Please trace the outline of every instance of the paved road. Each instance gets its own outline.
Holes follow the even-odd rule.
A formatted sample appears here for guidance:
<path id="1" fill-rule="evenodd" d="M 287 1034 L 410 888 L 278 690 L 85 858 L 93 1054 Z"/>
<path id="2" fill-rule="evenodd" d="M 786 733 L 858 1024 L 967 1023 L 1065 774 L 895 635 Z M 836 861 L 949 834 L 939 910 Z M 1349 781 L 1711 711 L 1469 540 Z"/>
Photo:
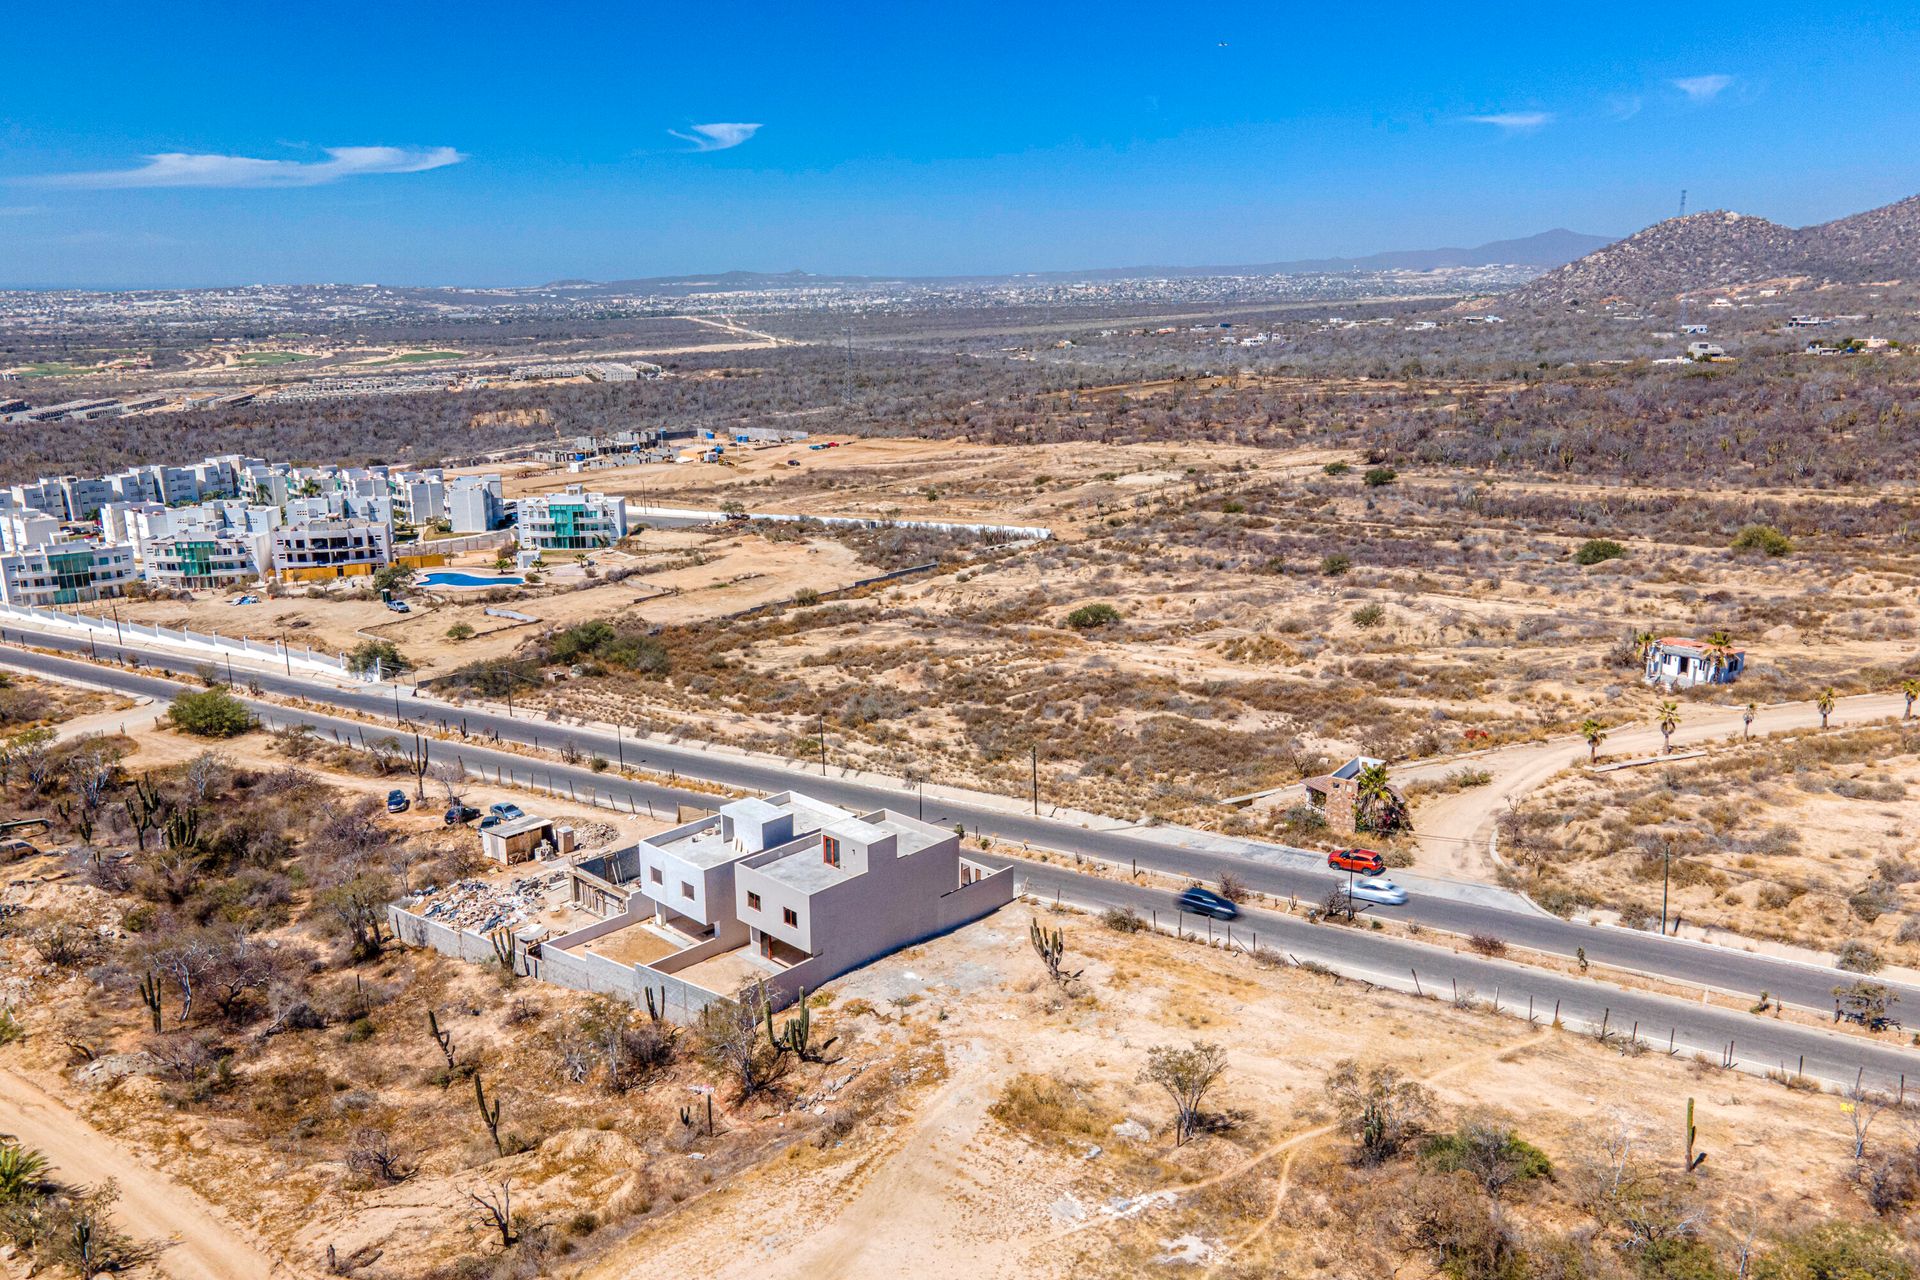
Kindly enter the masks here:
<path id="1" fill-rule="evenodd" d="M 1310 924 L 1299 916 L 1248 909 L 1232 925 L 1234 942 L 1322 960 L 1348 974 L 1367 974 L 1384 983 L 1411 990 L 1416 972 L 1421 991 L 1451 1000 L 1456 990 L 1485 1002 L 1498 997 L 1500 1010 L 1524 1016 L 1530 1006 L 1545 1026 L 1557 1010 L 1567 1025 L 1579 1031 L 1604 1025 L 1623 1040 L 1635 1034 L 1654 1051 L 1667 1052 L 1669 1036 L 1677 1054 L 1701 1053 L 1717 1063 L 1730 1048 L 1736 1065 L 1751 1069 L 1797 1072 L 1848 1085 L 1864 1070 L 1869 1088 L 1898 1089 L 1904 1074 L 1920 1089 L 1920 1055 L 1901 1047 L 1892 1033 L 1871 1040 L 1800 1026 L 1746 1012 L 1747 1005 L 1724 1000 L 1716 1005 L 1624 990 L 1595 980 L 1570 977 L 1519 964 L 1454 953 L 1344 925 Z M 1044 901 L 1059 893 L 1061 900 L 1095 908 L 1130 907 L 1144 918 L 1158 910 L 1161 928 L 1175 928 L 1165 893 L 1054 867 L 1022 865 L 1022 887 Z M 1224 937 L 1228 926 L 1187 916 L 1180 923 L 1188 933 Z"/>
<path id="2" fill-rule="evenodd" d="M 1258 892 L 1316 903 L 1346 877 L 1328 871 L 1323 861 L 1278 851 L 1261 861 L 1173 845 L 1126 830 L 1093 830 L 1057 820 L 926 796 L 924 810 L 910 793 L 657 740 L 615 742 L 610 736 L 579 727 L 414 701 L 388 687 L 341 689 L 281 674 L 257 673 L 261 689 L 375 716 L 469 733 L 468 741 L 436 749 L 441 760 L 452 750 L 469 768 L 539 786 L 555 786 L 610 797 L 621 806 L 711 805 L 713 796 L 487 748 L 486 737 L 554 749 L 574 748 L 581 754 L 762 793 L 797 788 L 823 800 L 861 810 L 888 806 L 943 826 L 958 823 L 1005 840 L 1209 882 L 1229 870 Z M 1833 987 L 1854 977 L 1831 969 L 1630 930 L 1574 924 L 1542 913 L 1507 906 L 1422 895 L 1398 910 L 1403 918 L 1460 935 L 1490 934 L 1514 945 L 1571 958 L 1582 948 L 1591 961 L 1737 994 L 1750 1001 L 1761 991 L 1805 1008 L 1831 1012 Z M 131 693 L 169 699 L 181 686 L 150 671 L 130 671 L 15 649 L 6 658 L 16 667 L 91 681 Z M 271 727 L 298 721 L 350 742 L 372 731 L 364 723 L 255 701 L 252 708 Z M 192 668 L 197 665 L 175 656 L 143 651 L 140 659 L 150 667 Z M 1920 1022 L 1920 989 L 1900 986 L 1901 1013 Z M 86 649 L 86 642 L 34 636 L 40 646 Z"/>

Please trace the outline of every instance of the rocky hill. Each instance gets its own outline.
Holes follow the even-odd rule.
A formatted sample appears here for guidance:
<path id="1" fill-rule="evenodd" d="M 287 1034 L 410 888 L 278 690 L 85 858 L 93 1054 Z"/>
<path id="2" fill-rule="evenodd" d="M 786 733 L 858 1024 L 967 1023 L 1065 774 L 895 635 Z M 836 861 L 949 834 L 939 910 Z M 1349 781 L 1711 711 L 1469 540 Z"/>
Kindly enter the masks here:
<path id="1" fill-rule="evenodd" d="M 1759 217 L 1716 210 L 1665 220 L 1544 275 L 1509 295 L 1517 305 L 1546 305 L 1619 298 L 1643 301 L 1691 290 L 1715 289 L 1779 278 L 1805 276 L 1848 283 L 1920 275 L 1920 196 L 1873 210 L 1797 231 Z"/>

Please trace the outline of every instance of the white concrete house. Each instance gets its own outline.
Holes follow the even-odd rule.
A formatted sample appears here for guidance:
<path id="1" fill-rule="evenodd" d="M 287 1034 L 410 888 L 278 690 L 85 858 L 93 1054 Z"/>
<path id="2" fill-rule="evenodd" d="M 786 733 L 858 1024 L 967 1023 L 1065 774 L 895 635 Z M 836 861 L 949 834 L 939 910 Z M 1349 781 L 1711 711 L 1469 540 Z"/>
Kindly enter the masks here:
<path id="1" fill-rule="evenodd" d="M 518 500 L 517 535 L 520 545 L 541 550 L 589 550 L 610 545 L 627 535 L 629 528 L 624 498 L 586 491 L 582 486 L 574 485 L 559 494 L 533 496 Z"/>
<path id="2" fill-rule="evenodd" d="M 677 952 L 651 961 L 651 968 L 730 995 L 744 979 L 761 980 L 790 996 L 800 986 L 815 986 L 891 952 L 987 915 L 1013 899 L 1013 875 L 961 855 L 958 834 L 884 809 L 859 815 L 796 792 L 729 802 L 716 814 L 667 831 L 612 854 L 585 860 L 572 868 L 572 901 L 611 924 L 620 917 L 673 942 Z"/>
<path id="3" fill-rule="evenodd" d="M 1745 670 L 1744 650 L 1728 649 L 1719 652 L 1703 641 L 1679 637 L 1667 637 L 1656 640 L 1648 649 L 1643 676 L 1647 683 L 1670 688 L 1687 688 L 1702 684 L 1731 684 Z"/>

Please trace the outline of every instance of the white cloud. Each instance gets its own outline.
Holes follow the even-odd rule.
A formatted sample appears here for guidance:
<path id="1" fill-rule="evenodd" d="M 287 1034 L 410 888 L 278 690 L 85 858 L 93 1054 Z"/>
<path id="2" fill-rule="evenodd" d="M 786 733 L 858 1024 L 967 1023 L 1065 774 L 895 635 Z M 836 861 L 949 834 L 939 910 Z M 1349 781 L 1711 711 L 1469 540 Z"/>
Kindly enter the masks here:
<path id="1" fill-rule="evenodd" d="M 451 147 L 415 148 L 364 146 L 324 148 L 327 159 L 320 161 L 277 160 L 213 154 L 169 153 L 149 155 L 139 167 L 123 170 L 47 175 L 28 180 L 40 185 L 99 189 L 193 187 L 214 188 L 284 188 L 318 186 L 364 175 L 416 173 L 459 163 L 467 157 Z"/>
<path id="2" fill-rule="evenodd" d="M 690 132 L 667 130 L 671 135 L 691 144 L 695 152 L 708 152 L 728 149 L 738 146 L 752 138 L 763 125 L 757 123 L 708 123 L 689 125 Z"/>
<path id="3" fill-rule="evenodd" d="M 1709 74 L 1697 76 L 1678 78 L 1671 81 L 1672 85 L 1696 103 L 1711 102 L 1734 83 L 1733 76 L 1722 74 Z"/>
<path id="4" fill-rule="evenodd" d="M 1513 133 L 1533 131 L 1552 123 L 1556 117 L 1550 112 L 1512 112 L 1471 116 L 1467 118 L 1469 122 L 1493 126 L 1505 132 Z"/>

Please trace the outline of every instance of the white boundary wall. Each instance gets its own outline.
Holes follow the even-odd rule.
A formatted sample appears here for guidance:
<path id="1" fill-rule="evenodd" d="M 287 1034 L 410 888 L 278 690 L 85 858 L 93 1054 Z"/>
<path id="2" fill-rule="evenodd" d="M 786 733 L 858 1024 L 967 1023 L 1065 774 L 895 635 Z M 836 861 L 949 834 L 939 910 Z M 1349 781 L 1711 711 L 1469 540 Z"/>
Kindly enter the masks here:
<path id="1" fill-rule="evenodd" d="M 756 522 L 791 523 L 812 522 L 831 527 L 880 528 L 902 528 L 954 533 L 965 533 L 1018 540 L 1048 540 L 1054 536 L 1050 527 L 958 522 L 945 522 L 875 517 L 831 516 L 756 512 L 745 515 L 746 520 Z M 729 518 L 727 512 L 716 510 L 655 506 L 628 506 L 629 524 L 644 523 L 649 516 L 681 520 L 723 521 Z"/>
<path id="2" fill-rule="evenodd" d="M 0 625 L 10 619 L 25 629 L 41 629 L 88 636 L 113 644 L 128 640 L 143 641 L 185 650 L 187 656 L 211 660 L 225 656 L 274 661 L 295 672 L 324 675 L 336 679 L 371 680 L 371 676 L 356 676 L 348 670 L 344 655 L 317 653 L 309 647 L 294 649 L 283 644 L 163 627 L 34 607 L 0 604 Z"/>

